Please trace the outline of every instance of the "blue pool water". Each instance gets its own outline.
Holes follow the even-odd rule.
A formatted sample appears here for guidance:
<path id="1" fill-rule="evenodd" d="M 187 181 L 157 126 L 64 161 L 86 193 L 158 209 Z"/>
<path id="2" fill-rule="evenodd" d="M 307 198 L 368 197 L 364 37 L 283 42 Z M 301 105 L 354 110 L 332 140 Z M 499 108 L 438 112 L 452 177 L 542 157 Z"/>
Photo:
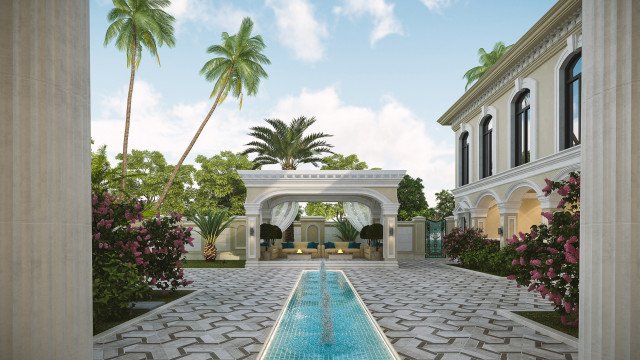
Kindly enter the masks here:
<path id="1" fill-rule="evenodd" d="M 394 353 L 388 347 L 381 333 L 376 327 L 367 311 L 360 302 L 343 273 L 338 271 L 326 271 L 326 282 L 322 281 L 321 271 L 304 271 L 291 297 L 261 358 L 273 360 L 298 359 L 395 359 Z"/>

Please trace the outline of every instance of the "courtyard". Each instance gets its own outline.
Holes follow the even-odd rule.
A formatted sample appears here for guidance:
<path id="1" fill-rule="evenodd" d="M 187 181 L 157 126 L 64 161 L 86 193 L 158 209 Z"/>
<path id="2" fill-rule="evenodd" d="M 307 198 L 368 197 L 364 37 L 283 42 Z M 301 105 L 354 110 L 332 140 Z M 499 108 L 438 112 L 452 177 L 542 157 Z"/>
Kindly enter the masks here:
<path id="1" fill-rule="evenodd" d="M 553 305 L 536 294 L 515 286 L 513 282 L 493 276 L 452 267 L 443 259 L 426 259 L 422 260 L 399 260 L 399 269 L 370 268 L 343 270 L 400 356 L 406 359 L 577 359 L 577 349 L 503 316 L 508 311 L 548 311 L 553 309 Z M 195 282 L 188 288 L 198 290 L 166 309 L 149 313 L 141 320 L 127 326 L 116 328 L 94 337 L 93 359 L 253 359 L 257 357 L 301 271 L 297 269 L 255 269 L 186 269 L 186 276 Z"/>

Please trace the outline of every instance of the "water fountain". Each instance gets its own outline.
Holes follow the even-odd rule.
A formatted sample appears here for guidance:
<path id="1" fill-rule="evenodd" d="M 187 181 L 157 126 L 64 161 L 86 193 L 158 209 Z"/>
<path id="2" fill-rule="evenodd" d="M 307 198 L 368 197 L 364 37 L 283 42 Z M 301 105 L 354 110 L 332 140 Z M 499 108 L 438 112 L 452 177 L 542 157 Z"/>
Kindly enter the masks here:
<path id="1" fill-rule="evenodd" d="M 319 271 L 320 278 L 321 298 L 322 316 L 322 328 L 321 343 L 324 345 L 329 345 L 333 344 L 335 340 L 334 333 L 332 316 L 331 311 L 331 302 L 330 293 L 327 284 L 327 274 L 325 266 L 324 260 L 322 260 L 320 266 L 320 273 Z"/>

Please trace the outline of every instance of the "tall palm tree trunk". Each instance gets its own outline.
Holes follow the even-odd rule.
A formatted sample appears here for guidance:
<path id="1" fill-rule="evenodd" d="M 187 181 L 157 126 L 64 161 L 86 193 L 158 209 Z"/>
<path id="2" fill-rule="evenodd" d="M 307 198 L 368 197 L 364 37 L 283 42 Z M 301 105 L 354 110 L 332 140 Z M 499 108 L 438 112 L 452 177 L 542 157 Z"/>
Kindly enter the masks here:
<path id="1" fill-rule="evenodd" d="M 121 188 L 124 193 L 126 186 L 127 158 L 128 150 L 128 143 L 130 123 L 132 96 L 135 77 L 136 63 L 136 52 L 137 50 L 135 40 L 135 32 L 134 35 L 134 40 L 132 46 L 131 67 L 130 80 L 127 101 L 124 136 L 123 142 L 122 163 L 122 173 Z"/>
<path id="2" fill-rule="evenodd" d="M 230 68 L 229 72 L 228 72 L 223 84 L 220 89 L 212 107 L 198 129 L 187 148 L 183 154 L 179 161 L 176 165 L 168 181 L 164 188 L 160 197 L 158 201 L 154 207 L 154 211 L 157 212 L 164 200 L 169 191 L 169 190 L 173 183 L 181 166 L 191 150 L 201 133 L 208 122 L 219 103 L 223 92 L 227 85 L 229 80 L 229 76 L 232 72 L 232 68 Z"/>

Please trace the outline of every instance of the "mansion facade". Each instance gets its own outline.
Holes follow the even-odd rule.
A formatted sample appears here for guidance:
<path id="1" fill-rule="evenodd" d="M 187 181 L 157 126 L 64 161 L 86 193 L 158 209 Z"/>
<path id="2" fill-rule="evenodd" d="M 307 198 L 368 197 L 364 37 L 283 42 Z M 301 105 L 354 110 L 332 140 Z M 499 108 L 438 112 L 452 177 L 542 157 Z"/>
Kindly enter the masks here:
<path id="1" fill-rule="evenodd" d="M 542 191 L 546 179 L 559 180 L 567 177 L 569 173 L 580 169 L 580 147 L 582 108 L 582 27 L 581 18 L 582 8 L 580 0 L 558 1 L 528 32 L 458 100 L 437 120 L 439 124 L 451 127 L 455 134 L 456 186 L 453 192 L 456 204 L 454 214 L 456 226 L 480 228 L 491 238 L 503 241 L 517 232 L 528 232 L 530 226 L 547 221 L 540 213 L 555 209 L 559 200 L 558 195 L 546 197 Z"/>

